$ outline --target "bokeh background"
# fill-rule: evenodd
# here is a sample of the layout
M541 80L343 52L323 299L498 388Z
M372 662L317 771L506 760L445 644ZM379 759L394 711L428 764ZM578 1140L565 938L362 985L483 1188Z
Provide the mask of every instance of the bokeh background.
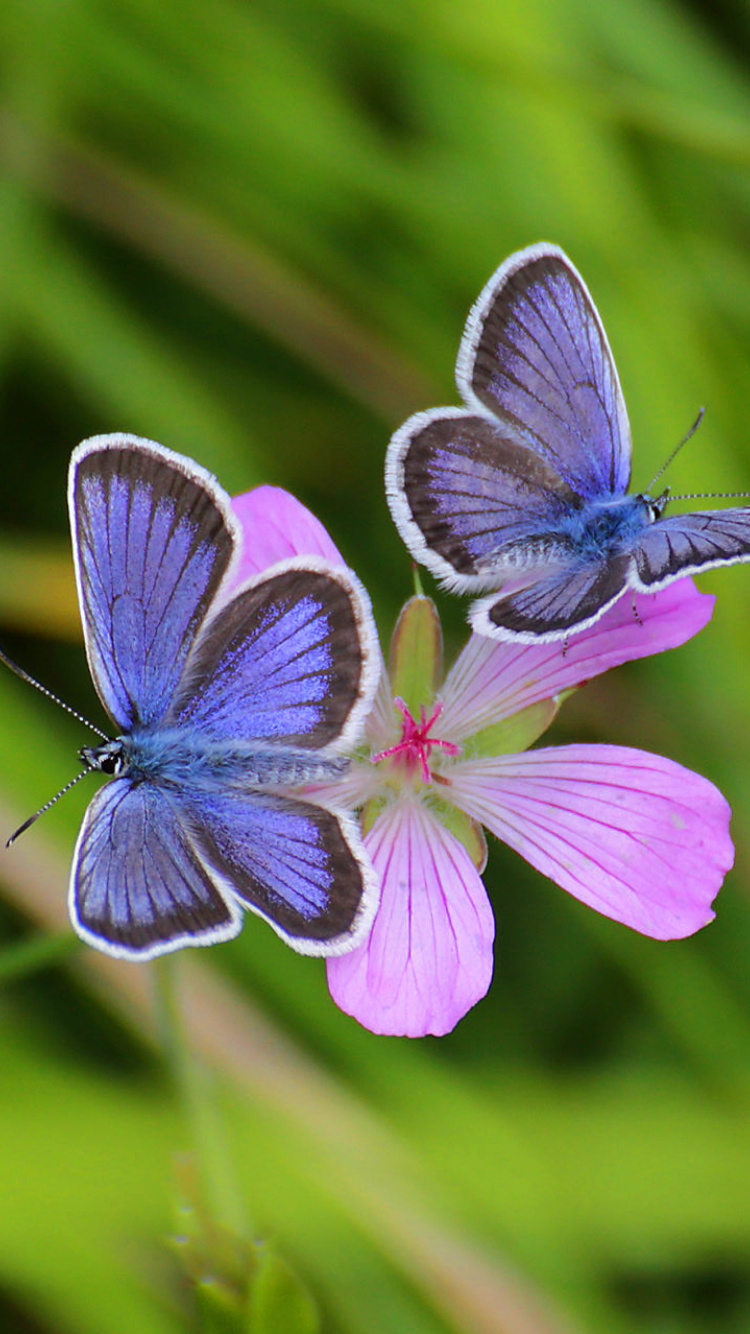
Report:
M489 274L511 250L543 238L563 245L583 273L598 303L617 358L635 436L634 486L644 487L705 404L706 422L669 471L676 492L750 490L750 6L742 0L191 0L3 0L0 20L0 643L69 702L101 722L83 659L68 545L64 477L71 448L88 434L126 429L193 455L235 492L265 480L289 487L319 515L371 591L384 636L411 587L409 563L386 513L381 473L388 436L411 411L456 400L452 371L464 316ZM487 877L499 924L495 980L489 996L445 1040L374 1038L332 1006L321 963L295 956L253 918L236 941L181 963L188 1028L203 1065L198 1082L214 1101L209 1197L237 1231L272 1240L314 1297L324 1328L338 1334L563 1334L739 1334L750 1329L750 744L750 571L740 566L700 580L719 596L712 624L689 646L595 681L567 703L549 740L606 740L660 751L710 776L733 804L737 862L719 898L717 921L691 941L659 945L592 914L495 845ZM0 1326L8 1334L168 1334L200 1327L173 1248L176 1152L190 1150L195 1130L161 1058L147 967L105 968L91 950L70 949L63 924L67 866L87 792L80 785L0 860ZM0 814L7 833L75 772L81 728L7 673L0 675ZM464 608L440 595L449 654L462 641Z

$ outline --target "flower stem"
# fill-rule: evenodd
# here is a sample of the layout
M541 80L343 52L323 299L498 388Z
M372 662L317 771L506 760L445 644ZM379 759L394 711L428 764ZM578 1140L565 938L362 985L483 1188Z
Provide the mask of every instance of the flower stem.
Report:
M166 1061L174 1088L188 1125L201 1188L207 1209L214 1220L239 1236L247 1235L247 1221L243 1202L237 1185L226 1138L225 1126L217 1103L215 1084L210 1071L202 1064L192 1048L186 1031L180 1004L179 985L180 959L169 953L154 960L155 993L158 1019Z

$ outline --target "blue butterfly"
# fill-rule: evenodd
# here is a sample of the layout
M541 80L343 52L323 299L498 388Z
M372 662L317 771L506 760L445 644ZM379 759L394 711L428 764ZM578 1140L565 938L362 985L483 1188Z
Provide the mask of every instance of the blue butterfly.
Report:
M69 469L69 501L76 575L88 661L96 690L119 735L80 752L83 764L112 778L93 798L84 816L73 859L68 907L80 937L114 956L142 960L187 944L206 945L236 935L246 908L260 915L294 948L307 954L337 954L352 948L367 932L376 907L376 881L353 817L288 790L339 773L371 705L378 671L375 633L367 595L352 574L318 558L291 559L227 592L243 538L228 497L202 467L152 442L123 434L88 439L74 451Z
M466 407L437 409L413 415L392 437L386 461L386 489L393 519L410 552L454 592L494 592L472 604L471 624L480 635L531 642L560 639L595 622L626 589L651 593L682 576L715 566L750 560L750 506L662 516L669 495L627 494L631 465L630 429L615 364L599 315L580 275L559 247L541 243L511 255L488 282L469 316L458 354L456 379Z

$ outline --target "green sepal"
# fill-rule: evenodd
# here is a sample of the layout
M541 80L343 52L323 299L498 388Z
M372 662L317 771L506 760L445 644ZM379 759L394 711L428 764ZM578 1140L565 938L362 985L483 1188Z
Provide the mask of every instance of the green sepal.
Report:
M441 623L435 605L431 599L422 595L415 595L406 602L399 615L391 640L389 660L389 673L393 696L402 698L413 715L418 717L421 704L428 708L434 698L443 675L443 644Z
M566 700L578 692L586 683L585 681L562 690L555 698L559 708Z
M513 715L480 731L464 741L462 748L463 758L496 756L525 751L545 732L555 718L561 703L561 697L553 697L533 704Z

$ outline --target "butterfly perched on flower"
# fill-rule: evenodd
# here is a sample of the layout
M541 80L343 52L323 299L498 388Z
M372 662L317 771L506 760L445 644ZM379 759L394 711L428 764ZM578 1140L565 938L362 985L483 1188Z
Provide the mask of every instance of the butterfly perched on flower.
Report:
M386 488L393 519L410 552L449 588L462 593L491 593L473 604L469 619L479 634L531 642L560 639L593 623L626 590L654 592L682 575L750 559L750 506L663 516L668 495L628 494L631 466L630 428L615 364L601 320L581 276L560 248L542 242L511 255L490 279L470 313L459 350L455 379L466 407L440 408L415 414L392 437L386 460Z
M376 907L377 883L352 816L296 793L301 784L338 775L370 707L379 671L369 598L351 572L316 557L288 559L237 585L243 533L227 495L201 466L152 442L126 434L87 439L72 455L69 478L69 501L76 575L88 661L96 690L118 734L80 752L86 768L111 776L85 812L73 859L69 906L74 927L86 941L122 958L145 959L186 944L207 944L235 936L246 908L262 916L297 951L323 955L348 950L366 934Z

